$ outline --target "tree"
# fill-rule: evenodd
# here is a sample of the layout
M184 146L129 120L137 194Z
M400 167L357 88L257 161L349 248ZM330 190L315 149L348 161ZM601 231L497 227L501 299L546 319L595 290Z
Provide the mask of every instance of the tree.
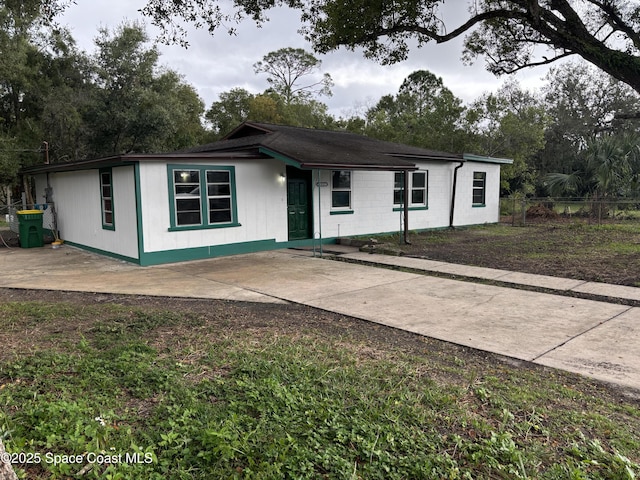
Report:
M213 102L209 110L207 110L205 117L212 125L214 132L217 136L228 133L239 124L249 119L251 109L251 105L254 95L242 88L235 88L227 92L220 93L218 102Z
M613 197L634 197L638 194L640 185L640 136L636 134L625 133L620 135L605 134L589 140L581 153L584 158L583 169L567 173L556 172L546 176L546 183L549 193L555 196L565 194L584 196L589 196L599 199Z
M495 93L485 94L471 105L465 119L471 141L467 148L472 151L488 156L512 158L515 163L501 167L502 187L505 194L517 192L532 193L534 185L534 170L531 165L532 158L544 147L544 133L548 118L540 101L531 93L522 89L517 82L508 82Z
M321 61L302 49L284 48L277 51L268 53L262 60L253 65L256 73L266 73L268 76L267 80L274 92L282 96L287 104L291 104L295 100L308 100L317 95L332 95L331 88L333 84L330 74L326 73L319 80L316 75L321 65Z
M87 111L94 106L98 90L93 81L94 70L89 56L84 51L79 51L73 38L67 30L55 30L49 39L46 50L48 54L42 72L48 83L48 91L43 97L43 107L40 119L42 131L42 139L48 142L50 162L73 161L83 159L89 152L89 130L84 120Z
M399 62L407 57L410 39L417 39L419 45L432 41L442 43L466 35L465 57L468 61L484 55L489 70L497 74L511 73L530 66L549 64L559 59L577 55L640 92L640 5L624 0L467 0L469 15L461 22L448 21L440 12L445 0L396 0L392 2L364 0L238 0L233 2L236 11L225 11L220 0L149 0L141 12L152 19L152 23L164 28L165 41L183 42L185 30L180 23L186 21L207 28L210 32L248 17L259 23L266 21L266 10L283 4L300 10L304 25L303 30L317 52L325 53L343 46L351 50L362 48L366 56L388 63Z
M96 43L98 50L95 60L96 83L98 90L95 105L84 115L91 131L90 144L93 148L91 156L102 156L132 152L142 153L154 151L174 150L191 145L199 140L204 133L199 118L204 112L204 105L193 88L183 83L181 76L170 70L162 71L157 68L159 54L156 48L147 46L148 38L142 26L135 24L124 24L112 34L108 29L102 29Z
M53 12L43 7L45 3L38 0L0 2L0 89L0 186L16 184L18 169L41 161L40 147L42 140L41 117L45 99L50 87L46 74L48 54L44 46L51 31L50 19ZM26 189L28 203L32 203L30 190Z
M437 150L449 150L460 151L464 149L462 144L463 140L459 126L459 121L464 109L461 102L444 84L441 78L428 71L420 70L409 75L403 82L395 96L386 95L377 104L367 112L367 133L374 137L386 140L414 145Z
M240 123L249 120L270 123L284 123L289 125L310 128L330 128L334 122L333 118L327 112L327 105L314 100L302 98L296 98L288 104L283 97L272 90L268 90L261 94L254 95L241 88L219 94L219 101L214 102L206 114L207 119L212 125L216 139L229 132Z
M626 131L635 131L638 127L637 123L629 120L624 120L620 117L640 111L640 96L627 85L584 63L576 63L572 62L551 70L547 76L547 83L542 90L545 108L550 120L549 125L545 132L545 147L535 159L536 169L543 175L552 172L570 172L574 170L582 170L584 157L579 154L593 136L605 132L616 135Z

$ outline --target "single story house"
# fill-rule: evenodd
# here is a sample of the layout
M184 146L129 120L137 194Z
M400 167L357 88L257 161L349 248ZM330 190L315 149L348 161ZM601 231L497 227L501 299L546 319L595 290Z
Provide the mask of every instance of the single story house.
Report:
M160 154L126 154L100 159L42 165L26 168L22 173L34 176L38 203L49 203L55 206L57 231L65 242L92 251L133 262L143 266L295 246L309 246L334 242L340 237L420 230L498 222L499 216L500 166L512 161L466 154L452 154L376 140L347 132L318 130L251 122L245 122L220 141L179 152Z

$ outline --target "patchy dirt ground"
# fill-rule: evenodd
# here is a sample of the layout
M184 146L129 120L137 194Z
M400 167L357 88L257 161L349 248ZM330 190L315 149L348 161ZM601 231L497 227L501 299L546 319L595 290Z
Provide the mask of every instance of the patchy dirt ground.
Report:
M394 245L403 254L448 262L531 273L632 286L640 286L640 225L591 225L581 222L568 223L545 222L522 227L514 227L506 224L450 230L442 230L410 235L411 245Z

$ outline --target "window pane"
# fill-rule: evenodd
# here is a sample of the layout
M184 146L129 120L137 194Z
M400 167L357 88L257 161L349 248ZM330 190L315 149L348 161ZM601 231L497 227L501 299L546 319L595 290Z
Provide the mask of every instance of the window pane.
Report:
M207 171L207 183L230 183L230 175L228 171Z
M415 172L414 171L412 181L413 179L413 188L423 188L426 186L425 177L425 173L423 172Z
M404 187L404 173L402 172L395 172L394 177L394 188L399 189L405 188Z
M200 201L198 197L193 199L177 199L176 202L177 209L180 213L180 211L200 211Z
M104 214L104 224L110 225L113 224L113 216L112 212L109 212L105 211Z
M200 225L201 221L200 212L177 212L177 225Z
M175 187L175 191L176 195L180 195L181 196L186 195L199 196L199 187L194 187L193 184L176 184Z
M484 192L483 190L474 190L473 195L473 203L476 204L483 204L485 203Z
M176 185L180 183L186 183L199 184L199 176L200 172L196 170L174 170L174 181Z
M425 204L425 193L424 189L415 189L417 190L412 190L412 194L411 203L414 204Z
M209 209L211 210L215 210L230 209L231 207L231 199L229 198L216 198L214 199L209 199Z
M351 188L350 184L351 172L349 171L332 171L332 188L343 188L347 189Z
M209 184L208 187L208 195L211 196L218 196L231 195L230 186L231 185L227 184L213 185Z
M103 204L103 209L106 211L112 211L112 200L110 199L104 199Z
M333 191L332 194L332 207L350 207L350 191Z
M403 195L403 190L394 190L394 204L401 204L404 202Z
M211 210L209 216L209 223L228 223L232 221L231 214L231 210Z
M104 173L101 173L101 181L102 185L106 185L111 183L111 177L110 173L106 172L102 172Z
M111 187L108 185L106 185L102 187L102 196L105 197L111 197Z
M473 187L473 191L472 200L473 204L484 204L485 202L486 176L486 172L474 172Z

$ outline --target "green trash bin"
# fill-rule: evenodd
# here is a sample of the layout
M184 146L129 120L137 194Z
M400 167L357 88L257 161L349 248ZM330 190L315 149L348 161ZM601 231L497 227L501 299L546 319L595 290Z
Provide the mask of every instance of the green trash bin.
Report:
M19 223L19 234L20 246L23 248L28 248L41 247L44 245L43 234L43 211L39 210L22 210L17 212Z

